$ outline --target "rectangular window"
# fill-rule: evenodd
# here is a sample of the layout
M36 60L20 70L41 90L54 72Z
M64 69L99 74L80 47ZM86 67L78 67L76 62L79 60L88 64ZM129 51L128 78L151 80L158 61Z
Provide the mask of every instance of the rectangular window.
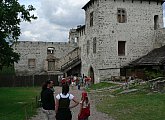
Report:
M159 26L158 21L158 17L159 19L158 15L155 15L154 18L154 30L158 29Z
M91 12L90 15L90 26L93 26L93 12Z
M125 47L126 41L118 41L118 56L125 56Z
M35 68L36 64L35 66L36 62L35 64L35 59L28 59L28 67L31 68Z
M55 61L48 61L48 71L55 71Z
M48 47L47 50L47 54L54 54L54 47Z
M87 56L89 54L90 46L89 39L87 42Z
M93 40L93 53L96 53L96 37L94 37Z
M120 23L126 23L126 10L122 8L118 8L117 11L117 21Z

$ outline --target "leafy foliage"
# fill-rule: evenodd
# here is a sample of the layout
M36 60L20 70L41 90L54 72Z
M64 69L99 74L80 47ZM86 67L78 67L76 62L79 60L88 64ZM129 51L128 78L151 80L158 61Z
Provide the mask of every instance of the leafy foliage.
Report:
M156 71L147 70L146 69L145 74L149 79L154 79L155 78L164 76L164 75L163 71L158 70Z
M10 66L8 67L4 66L2 70L0 70L0 75L15 75L15 73L14 66Z
M20 22L24 21L29 22L31 22L32 19L34 19L38 18L33 15L35 14L31 15L30 16L30 11L32 11L36 9L31 5L29 5L27 9L26 9L24 5L20 5L18 1L19 0L0 0L0 68L1 70L3 66L9 66L13 64L14 62L18 62L19 58L19 54L15 52L14 51L12 47L12 46L18 39L21 33L20 24Z

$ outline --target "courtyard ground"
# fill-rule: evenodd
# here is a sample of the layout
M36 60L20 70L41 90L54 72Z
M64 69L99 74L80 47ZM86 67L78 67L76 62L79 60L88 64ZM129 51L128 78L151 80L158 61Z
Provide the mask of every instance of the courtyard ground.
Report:
M97 111L95 107L95 100L91 98L89 94L88 95L90 100L91 106L91 117L90 115L89 120L114 120L112 119L107 115L103 113ZM75 88L70 88L70 93L74 95L77 99L78 100L80 101L81 97L81 94L82 90L78 90L77 87L73 87ZM41 110L39 107L38 112L38 114L29 120L43 120L43 115ZM71 109L73 117L73 119L71 120L77 120L77 116L79 112L79 106L76 107L72 109ZM61 92L61 87L55 87L55 91L56 95Z

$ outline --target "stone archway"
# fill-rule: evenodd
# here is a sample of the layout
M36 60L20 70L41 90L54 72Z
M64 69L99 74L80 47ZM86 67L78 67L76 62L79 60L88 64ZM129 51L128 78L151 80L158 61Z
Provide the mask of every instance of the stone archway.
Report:
M94 76L94 71L92 67L90 67L89 71L89 75L91 78L91 83L94 84L95 83L94 79L95 81Z

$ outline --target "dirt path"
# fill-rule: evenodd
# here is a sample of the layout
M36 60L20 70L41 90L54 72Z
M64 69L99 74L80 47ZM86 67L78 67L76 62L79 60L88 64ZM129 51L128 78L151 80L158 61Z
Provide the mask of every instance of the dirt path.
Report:
M91 99L90 100L90 95L89 97L91 105L91 117L90 115L89 120L112 120L114 119L110 119L106 114L96 111L95 105L95 101ZM70 88L70 93L74 95L77 99L78 100L80 101L81 97L81 94L82 90L77 90L77 89L75 86L74 88ZM73 119L71 120L77 120L77 116L79 111L79 106L76 107L72 109L71 109L73 117ZM37 115L31 119L29 120L43 120L43 115L40 109L39 108L38 114L39 115ZM55 93L57 94L61 92L61 87L56 87L55 89ZM72 102L71 103L72 105Z

